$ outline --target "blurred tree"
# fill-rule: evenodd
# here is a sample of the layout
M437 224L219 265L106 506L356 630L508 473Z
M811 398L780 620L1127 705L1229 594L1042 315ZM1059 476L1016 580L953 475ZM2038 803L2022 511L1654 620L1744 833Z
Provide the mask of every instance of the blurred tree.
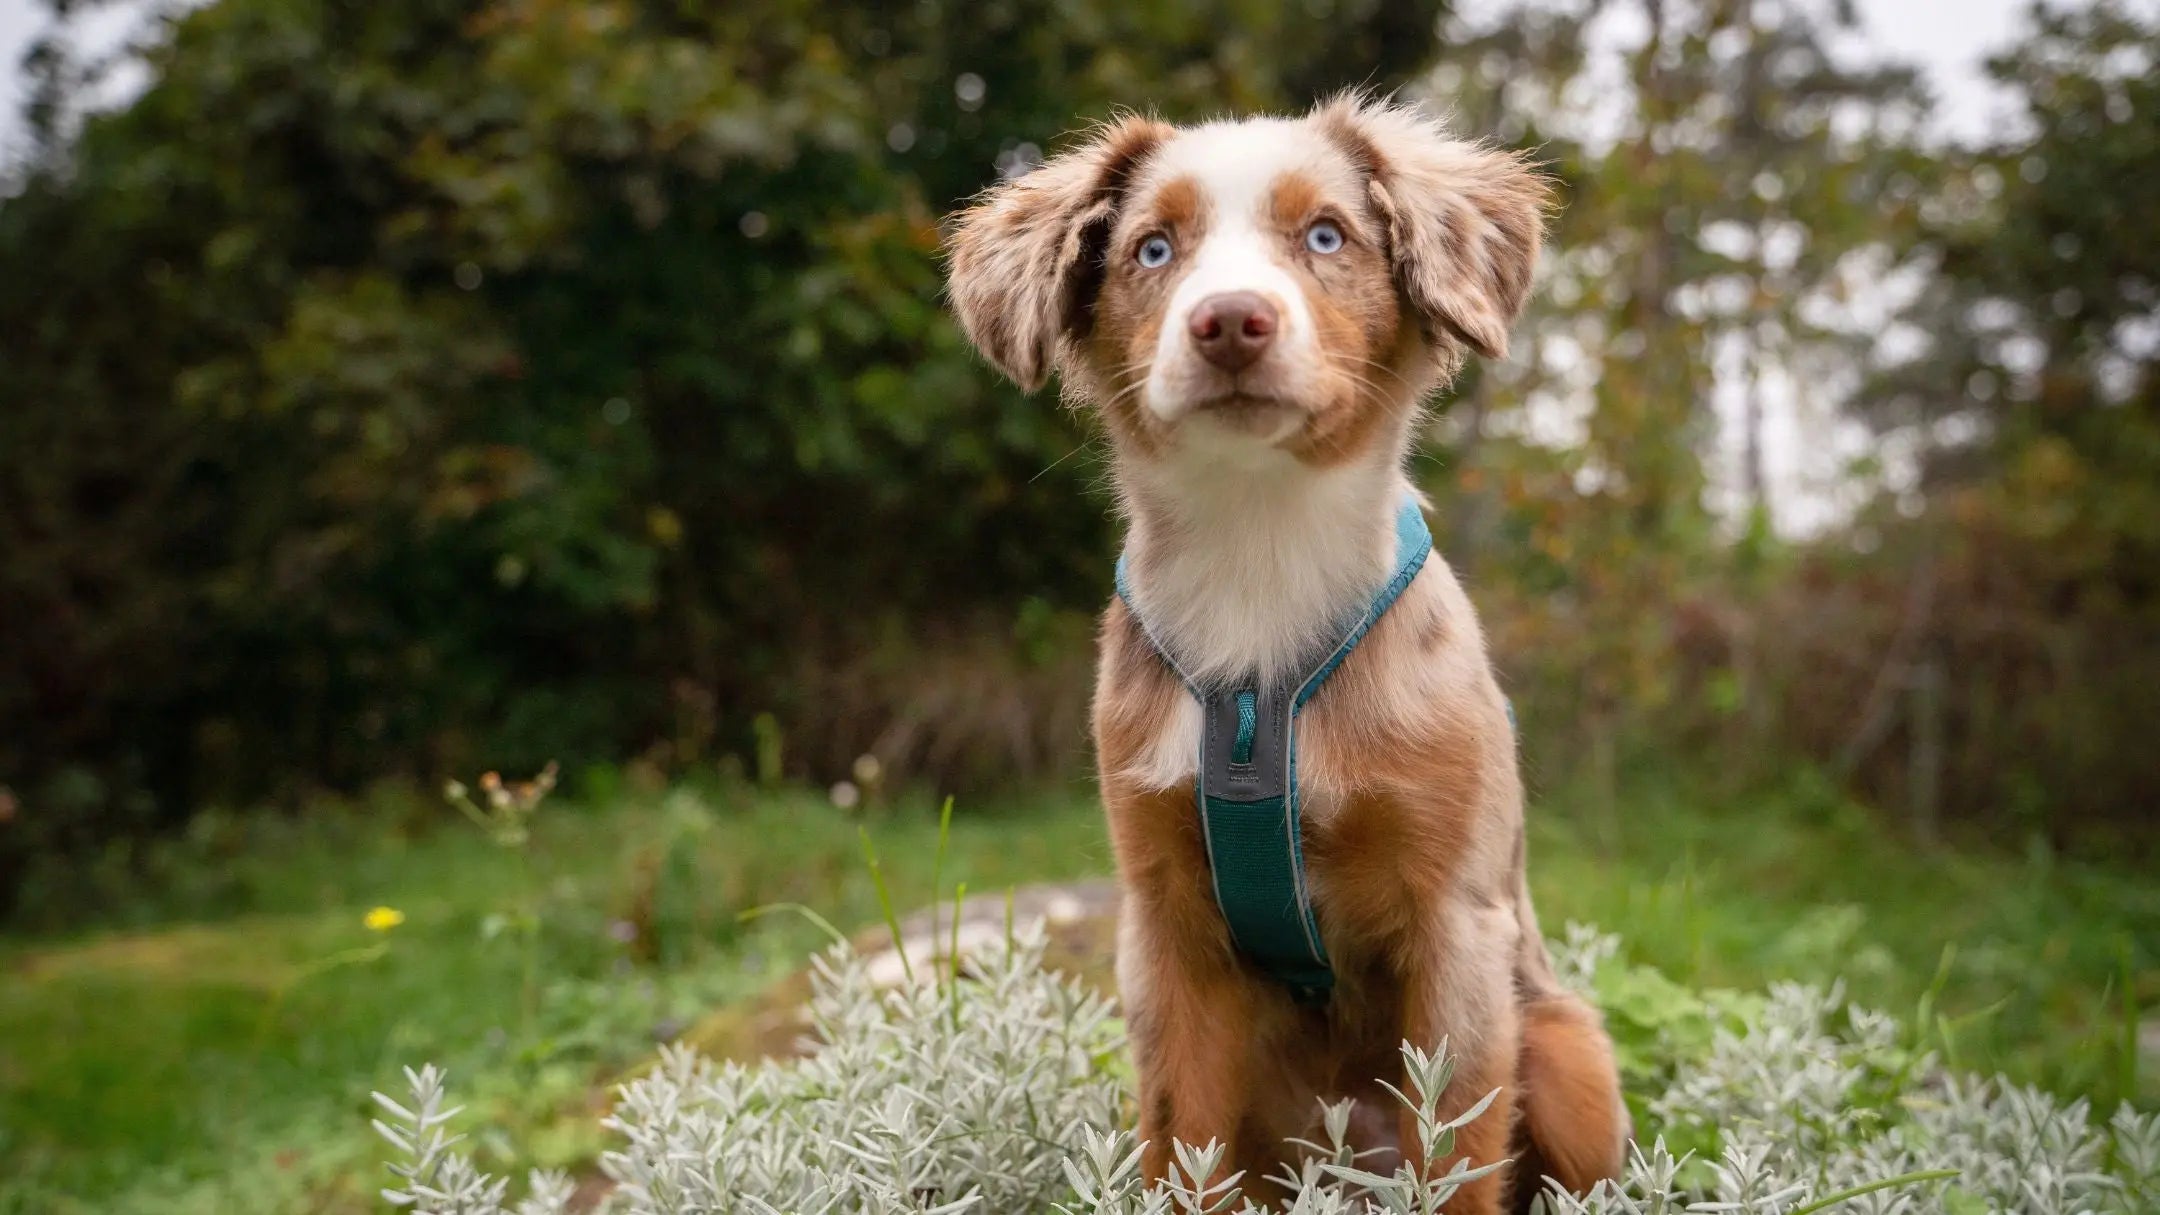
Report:
M1498 644L1520 681L1518 695L1553 767L1608 767L1622 724L1659 752L1687 744L1718 746L1724 768L1812 754L1931 834L1940 815L2092 838L2160 795L2127 721L2160 712L2149 672L2160 659L2153 570L2160 569L2160 435L2152 405L2160 332L2147 213L2160 189L2155 23L2119 3L2033 9L2028 34L1990 66L2025 111L1989 148L1938 147L1922 137L1926 100L1908 71L1852 61L1835 48L1853 24L1852 5L1655 0L1537 0L1448 26L1449 51L1421 85L1458 104L1474 127L1541 147L1568 188L1547 282L1513 361L1474 381L1453 427L1465 458L1453 496L1458 548L1481 561ZM1877 437L1856 471L1884 491L1856 517L1801 545L1768 529L1762 407L1773 389L1815 422L1816 436L1858 421ZM1738 499L1707 510L1717 393L1737 398Z
M2160 556L2160 249L2148 219L2160 202L2160 19L2109 0L2087 6L2035 5L2027 37L1988 65L2020 110L1991 147L1949 158L1952 172L1928 201L1921 252L1934 262L1893 357L1880 360L1852 407L1908 465L1897 505L1863 520L1869 537L1924 576L1926 596L1889 591L1909 605L1883 615L1910 617L1887 643L1879 687L1941 685L1931 703L1878 694L1843 748L1844 759L1880 796L1907 797L1916 782L1943 800L2062 837L2071 827L2130 826L2160 790L2138 732L2125 726L2160 712ZM1897 746L1933 731L1945 737L1940 753L1916 771Z
M1856 279L1895 272L1911 240L1928 161L1910 142L1927 106L1910 69L1846 62L1830 46L1856 24L1849 3L1758 4L1748 0L1535 0L1449 25L1450 52L1423 83L1481 129L1540 147L1567 188L1540 299L1518 334L1518 355L1477 381L1458 431L1481 455L1465 465L1457 543L1469 560L1497 562L1497 586L1523 592L1494 614L1523 677L1553 684L1525 698L1567 722L1557 733L1609 774L1624 724L1654 725L1680 690L1683 605L1755 564L1770 535L1761 440L1766 395L1816 396L1819 411L1837 406L1836 380L1877 338L1838 307ZM1740 397L1741 509L1717 511L1707 473L1723 436L1713 404L1720 390ZM1755 663L1743 613L1721 612L1726 662L1715 697L1728 711L1754 706ZM1740 519L1743 541L1735 548L1722 521Z
M946 631L994 636L1094 607L1110 538L1099 512L1074 505L1092 477L1073 418L995 383L942 314L938 216L999 174L1025 170L1061 132L1126 105L1177 115L1306 104L1315 92L1363 82L1388 87L1429 54L1439 0L1345 0L1340 6L1201 0L1151 6L1019 0L961 6L718 0L222 0L172 19L147 54L153 81L135 103L43 144L0 209L0 611L0 777L27 805L0 852L99 840L121 825L303 783L617 755L660 738L696 754L767 709L844 760L872 743L880 723L843 714L804 673L911 650ZM35 103L62 115L76 77L55 60ZM971 727L1001 738L1026 726L988 718ZM913 679L942 678L921 655Z

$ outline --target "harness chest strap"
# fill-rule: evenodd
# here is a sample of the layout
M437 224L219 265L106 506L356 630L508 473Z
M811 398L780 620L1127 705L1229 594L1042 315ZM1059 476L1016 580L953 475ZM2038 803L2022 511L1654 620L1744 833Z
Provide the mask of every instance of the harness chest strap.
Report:
M1324 1003L1333 987L1333 973L1311 902L1303 858L1296 755L1296 715L1408 586L1431 553L1431 535L1415 502L1406 500L1397 515L1395 571L1360 616L1346 624L1337 641L1306 674L1264 688L1251 678L1218 687L1196 684L1148 626L1134 599L1123 555L1117 563L1117 591L1153 647L1201 705L1203 725L1195 794L1203 826L1215 897L1236 946L1266 973L1290 988L1303 1003Z

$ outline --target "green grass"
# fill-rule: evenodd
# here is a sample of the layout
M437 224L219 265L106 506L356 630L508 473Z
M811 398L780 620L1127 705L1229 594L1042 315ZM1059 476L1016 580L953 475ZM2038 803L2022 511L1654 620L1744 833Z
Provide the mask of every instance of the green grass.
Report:
M543 909L538 1015L524 1022L522 939L500 921L520 909L527 889L517 860L445 808L425 827L376 834L344 814L293 829L249 822L239 852L199 860L225 868L224 881L194 885L177 902L221 911L193 921L0 946L0 1213L374 1210L373 1146L364 1133L368 1090L391 1085L399 1063L442 1061L509 1126L544 1128L670 1030L795 968L824 938L806 919L778 914L739 924L742 910L799 900L852 927L879 915L856 829L863 822L876 834L896 899L928 901L936 815L918 804L853 819L808 794L627 797L602 810L552 803L541 811L530 858ZM1057 804L979 808L955 821L944 876L978 890L1105 871L1108 856L1093 812L1075 795ZM383 935L364 927L365 912L379 904L403 911L406 922ZM586 1144L537 1144L542 1156L572 1162ZM146 906L128 905L125 918L146 919Z
M694 795L597 794L542 809L529 869L445 808L397 801L325 813L295 824L249 818L213 823L180 849L173 880L112 907L116 928L0 943L0 1213L361 1211L377 1209L364 1097L406 1062L437 1060L517 1143L481 1144L484 1153L574 1164L591 1152L595 1093L675 1028L794 969L823 934L800 916L738 917L749 907L801 901L851 929L882 916L856 829L869 825L895 903L910 908L929 899L938 820L926 803L850 817L809 794L710 789ZM2101 1097L2160 1094L2134 1058L2138 1010L2160 1003L2160 888L2142 876L2061 864L2041 855L1914 854L1884 842L1877 821L1801 779L1770 795L1722 799L1683 787L1634 789L1607 808L1570 789L1550 793L1534 813L1533 874L1548 932L1582 919L1624 934L1630 955L1690 984L1753 987L1773 978L1844 979L1858 998L1910 1016L1956 946L1936 1000L1958 1063ZM1099 816L1084 789L960 807L941 879L977 891L1109 870ZM528 1016L520 914L536 898L540 913L534 1008ZM399 908L406 922L383 935L362 924L374 905Z
M1856 999L1909 1020L1926 1011L1936 1046L1960 1068L2008 1075L2112 1106L2119 1098L2160 1099L2160 1075L2138 1065L2137 1023L2160 1014L2160 882L2134 866L2115 871L2062 861L2040 850L1911 850L1887 836L1883 820L1804 775L1773 791L1720 797L1680 784L1634 788L1608 810L1577 790L1555 790L1533 816L1531 873L1546 931L1580 919L1623 934L1627 955L1691 986L1758 987L1775 980L1842 981Z

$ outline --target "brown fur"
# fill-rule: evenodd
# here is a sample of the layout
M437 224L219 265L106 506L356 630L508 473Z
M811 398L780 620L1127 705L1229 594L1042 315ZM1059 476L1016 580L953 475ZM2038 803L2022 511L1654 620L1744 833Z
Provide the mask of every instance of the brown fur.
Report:
M1355 161L1369 168L1371 200L1385 219L1403 294L1429 319L1489 358L1506 357L1508 327L1527 299L1551 189L1523 157L1458 141L1429 139L1430 123L1412 110L1368 105L1347 96L1323 107L1313 116Z
M1275 185L1270 202L1271 216L1285 242L1299 242L1309 225L1323 218L1338 223L1347 241L1341 253L1323 260L1307 256L1292 264L1313 310L1326 350L1338 361L1354 401L1371 401L1377 396L1371 389L1403 380L1422 353L1412 334L1404 331L1385 246L1371 217L1361 214L1355 198L1331 198L1323 186L1304 174L1291 173ZM1299 436L1292 450L1315 465L1333 464L1365 449L1390 414L1382 408L1358 407L1331 410Z
M1163 787L1149 760L1190 700L1120 601L1104 615L1094 721L1101 785L1124 898L1118 965L1137 1067L1145 1175L1162 1177L1172 1141L1224 1141L1248 1191L1264 1197L1290 1136L1314 1137L1317 1098L1359 1097L1361 1146L1391 1149L1414 1143L1414 1119L1377 1116L1394 1106L1377 1082L1401 1083L1398 1043L1449 1044L1460 1064L1442 1111L1456 1114L1497 1088L1494 1106L1460 1133L1453 1162L1525 1158L1577 1192L1618 1171L1628 1131L1609 1042L1594 1011L1555 980L1527 890L1522 803L1513 732L1468 598L1437 553L1297 720L1307 871L1338 985L1325 1009L1302 1008L1235 951L1214 898L1190 782ZM1284 243L1278 256L1306 297L1334 384L1284 449L1316 468L1407 442L1423 393L1460 363L1459 344L1500 354L1538 254L1546 186L1516 158L1458 142L1413 111L1353 99L1327 104L1310 117L1346 159L1338 181L1288 171L1270 189L1267 221ZM1172 129L1132 119L970 210L954 240L953 294L964 324L989 358L1028 385L1056 361L1072 395L1098 406L1120 461L1151 461L1168 436L1130 390L1150 364L1175 275L1137 272L1129 252L1153 234L1195 248L1210 222L1205 183L1179 178L1135 188ZM1466 1187L1450 1209L1488 1215L1533 1187L1502 1172ZM1342 227L1345 248L1322 259L1303 252L1302 235L1318 217Z
M1097 370L1098 389L1092 394L1110 425L1141 448L1151 448L1156 437L1137 401L1139 381L1154 358L1158 329L1155 323L1176 284L1171 277L1134 274L1130 257L1108 258L1092 324L1084 343L1085 365ZM1209 213L1205 197L1194 182L1183 178L1170 180L1144 198L1128 199L1114 230L1125 239L1119 247L1135 247L1153 235L1164 235L1176 246L1194 247L1206 236Z
M949 244L951 298L957 316L979 350L1014 381L1030 391L1041 386L1053 366L1063 336L1086 330L1102 264L1102 243L1125 179L1144 156L1173 131L1165 123L1129 116L1098 131L1092 140L989 196L965 213Z

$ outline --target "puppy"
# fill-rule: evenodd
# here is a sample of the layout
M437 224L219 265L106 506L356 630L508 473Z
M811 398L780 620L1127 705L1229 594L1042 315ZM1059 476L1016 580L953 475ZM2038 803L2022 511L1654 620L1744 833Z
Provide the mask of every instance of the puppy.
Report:
M1530 287L1549 186L1518 157L1460 141L1414 108L1347 96L1296 119L1258 118L1182 128L1126 116L1026 176L993 189L960 216L949 243L950 296L966 332L988 360L1029 391L1059 371L1068 397L1100 414L1128 534L1122 593L1104 615L1092 731L1123 897L1116 968L1135 1055L1146 1176L1163 1177L1173 1141L1222 1141L1249 1194L1262 1195L1292 1136L1314 1137L1318 1099L1359 1098L1361 1146L1415 1153L1415 1123L1378 1084L1402 1082L1398 1044L1449 1045L1460 1063L1442 1111L1453 1116L1498 1088L1495 1104L1459 1134L1455 1160L1518 1162L1461 1190L1450 1207L1479 1215L1529 1203L1543 1173L1578 1193L1618 1172L1629 1132L1610 1043L1595 1012L1556 981L1526 885L1523 810L1512 725L1469 600L1441 559L1427 559L1294 719L1294 837L1333 983L1323 1000L1302 999L1238 948L1210 877L1210 847L1195 791L1206 689L1292 679L1397 572L1399 512L1414 493L1403 470L1425 398L1475 353L1497 359Z

